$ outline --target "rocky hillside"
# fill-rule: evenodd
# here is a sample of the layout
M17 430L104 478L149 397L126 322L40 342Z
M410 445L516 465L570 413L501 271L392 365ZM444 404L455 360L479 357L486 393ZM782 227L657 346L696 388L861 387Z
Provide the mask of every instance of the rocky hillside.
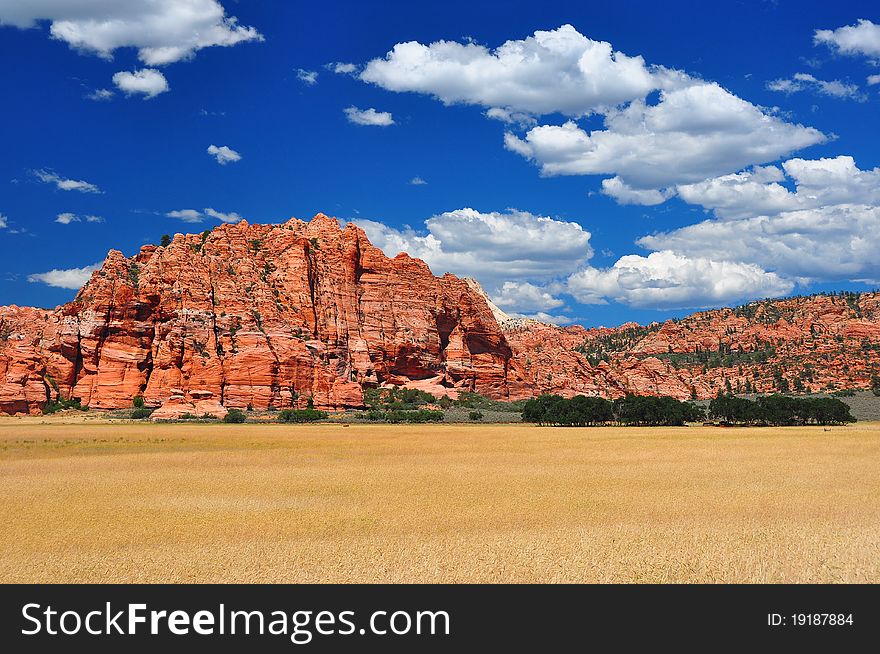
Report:
M563 328L508 318L486 298L477 284L448 274L436 278L424 262L402 254L390 259L369 243L363 231L320 214L308 223L295 219L279 225L225 224L203 234L177 235L167 247L146 246L131 259L114 250L71 303L53 310L0 306L0 413L37 413L47 401L76 397L95 410L126 407L140 394L148 406L160 406L172 398L212 398L227 407L286 408L312 400L322 408L360 407L365 386L398 385L454 396L463 389L507 401L549 392L617 397L627 392L709 397L721 389L766 391L786 385L793 390L867 387L880 353L880 298L874 294L796 298L696 314L681 321L606 329Z
M647 326L629 324L612 329L559 328L534 324L506 334L516 358L523 363L526 380L542 392L556 392L567 396L573 391L613 397L623 391L679 397L711 398L721 389L742 393L759 393L779 391L812 392L869 388L872 376L880 373L880 293L847 293L760 301L732 309L728 308L696 313L681 320L672 320Z

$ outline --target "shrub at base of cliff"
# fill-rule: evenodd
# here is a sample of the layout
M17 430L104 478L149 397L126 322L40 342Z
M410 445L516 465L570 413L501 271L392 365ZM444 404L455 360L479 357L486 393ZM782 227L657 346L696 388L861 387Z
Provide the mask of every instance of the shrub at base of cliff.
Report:
M634 426L680 426L690 422L698 422L705 419L705 414L699 406L667 397L639 396L631 395L612 401L598 397L577 396L569 400L557 395L542 395L525 403L522 415L523 421L545 425L582 427L608 424L614 422L621 425Z
M482 421L482 420L484 416L482 412L477 411L473 411L469 413L469 419L476 422L478 421Z
M223 418L224 423L240 424L246 422L246 414L242 411L238 409L233 408L228 410L227 414Z
M373 388L364 390L364 404L371 409L377 409L393 411L400 411L413 410L425 404L431 404L436 401L433 395L420 390L395 387L391 388Z
M439 422L443 421L444 415L442 411L432 410L416 410L412 411L396 410L388 411L370 410L365 415L366 419L375 422L400 423L404 422L411 423L418 423Z
M812 424L821 425L845 424L857 421L852 415L849 405L836 398L798 398L775 394L764 397L759 397L754 401L727 394L721 393L709 403L709 415L730 424L745 425L787 426Z
M72 409L80 411L89 411L89 406L82 406L80 398L72 398L67 400L60 398L57 400L47 402L41 411L45 415L53 414L59 411L67 409Z
M311 408L306 409L287 409L280 411L277 418L278 422L287 423L300 423L319 422L328 419L328 412L318 410Z
M150 417L155 409L140 407L132 410L129 417L132 419L145 419Z

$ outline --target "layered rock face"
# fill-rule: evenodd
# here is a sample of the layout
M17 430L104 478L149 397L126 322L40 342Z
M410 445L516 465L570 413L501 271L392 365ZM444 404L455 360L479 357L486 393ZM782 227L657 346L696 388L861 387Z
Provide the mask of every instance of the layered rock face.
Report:
M755 302L744 306L696 313L683 319L642 326L632 323L611 329L560 328L531 323L505 333L514 353L514 360L523 367L522 377L538 392L553 392L569 396L579 393L616 397L626 393L673 396L679 399L713 397L720 391L767 393L788 389L792 392L819 392L840 389L869 389L872 376L880 374L880 293L821 295Z
M224 407L286 408L310 396L319 408L361 407L363 386L385 384L423 384L439 390L470 390L500 398L521 397L529 392L510 365L512 353L485 300L462 280L450 275L436 278L424 262L402 254L391 260L369 243L363 231L349 223L343 230L335 220L319 214L310 223L294 219L282 225L224 225L203 234L176 236L168 247L146 246L130 259L113 250L72 302L54 311L6 307L0 310L0 412L36 412L48 399L76 397L93 409L129 407L134 396L142 395L148 406L161 406L175 394L208 391Z
M794 390L868 387L872 373L880 367L880 295L821 296L755 303L744 307L695 314L687 319L642 327L632 324L612 329L563 328L506 317L473 282L450 275L435 277L424 262L402 254L392 259L370 244L362 230L319 214L310 223L294 219L280 225L226 224L199 235L176 235L168 247L146 246L131 259L113 250L72 302L55 310L0 306L0 413L38 413L48 400L76 397L93 409L125 408L140 394L148 406L165 406L170 413L224 412L225 408L285 408L304 404L310 397L318 408L361 407L365 386L396 385L426 390L437 396L471 390L496 399L515 400L547 392L615 397L630 393L709 397L721 389L769 391L784 383Z

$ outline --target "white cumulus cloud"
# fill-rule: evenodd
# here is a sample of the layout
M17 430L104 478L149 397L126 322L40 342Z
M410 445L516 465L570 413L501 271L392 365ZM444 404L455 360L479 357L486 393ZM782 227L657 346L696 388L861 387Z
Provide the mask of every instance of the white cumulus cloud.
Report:
M388 112L380 112L373 108L369 108L364 110L352 106L343 110L350 123L369 126L389 126L394 124L392 114Z
M716 83L646 62L641 56L631 56L615 50L609 43L587 38L569 24L554 30L538 31L525 39L508 41L493 50L472 42L397 43L385 57L369 61L359 78L392 91L430 94L446 104L471 104L487 107L486 115L511 125L504 138L506 148L537 163L543 175L608 175L614 180L605 185L605 192L623 202L655 204L672 195L670 190L676 185L732 173L751 165L770 162L797 150L827 140L818 130L789 122L730 93ZM537 116L561 114L570 118L562 124L537 124ZM592 129L582 123L588 117ZM529 129L520 135L515 129Z
M1 213L0 214L0 229L5 229L8 225L8 220L6 216Z
M40 21L48 21L51 37L63 41L73 48L109 59L118 48L132 47L137 49L140 60L148 66L159 66L190 58L199 50L214 46L230 46L249 41L262 41L263 37L255 28L239 25L235 17L226 16L223 6L216 0L27 0L0 0L0 24L26 28L36 27Z
M608 110L605 115L605 128L588 132L572 120L560 125L540 125L530 129L522 138L509 131L505 136L505 145L509 149L536 162L544 175L612 174L630 190L659 190L739 170L749 165L772 161L795 150L824 141L826 137L814 129L788 123L765 113L755 106L731 94L716 84L691 80L680 87L661 91L659 101L655 106L638 99L622 109Z
M403 251L426 262L435 274L449 273L476 278L492 296L507 281L521 282L550 280L570 273L591 257L590 233L577 224L512 209L505 212L480 212L471 208L465 208L436 215L424 222L428 232L418 232L410 228L396 229L379 222L359 220L355 223L365 230L372 243L392 257Z
M218 146L211 144L207 149L207 153L214 157L219 164L224 165L231 162L236 162L242 159L242 156L236 151L226 146Z
M817 29L814 34L814 43L823 44L843 54L852 55L862 55L873 58L880 57L880 26L867 19L859 19L855 25L849 25L833 29Z
M602 179L602 193L614 198L619 204L634 204L647 206L651 206L661 204L671 197L674 193L667 189L662 190L658 189L634 189L631 187L619 177Z
M552 310L563 306L565 302L551 293L549 289L537 286L528 282L505 281L492 297L493 302L506 311L517 312L521 311Z
M167 92L170 88L166 79L162 73L155 69L146 68L132 72L121 71L114 74L112 80L115 85L127 95L141 94L146 99L151 99L162 93Z
M721 253L733 260L755 264L797 281L880 280L880 259L876 255L876 234L880 233L880 168L861 170L850 155L812 160L797 158L785 161L780 168L766 167L679 187L679 196L712 211L716 217L696 224L643 237L637 243L652 250L671 250L687 256L717 257ZM794 191L782 184L792 183Z
M426 45L413 41L397 44L384 58L371 60L360 75L361 79L389 90L417 92L433 95L446 104L464 103L537 114L559 112L573 116L585 115L600 105L615 105L642 97L656 87L651 74L641 56L630 57L613 49L610 43L588 39L569 24L555 30L539 31L523 40L510 40L494 50L472 42L439 41Z
M709 179L695 184L678 186L677 190L680 197L687 202L700 205L722 218L745 218L758 215L771 215L785 211L821 207L838 204L859 204L880 205L880 168L860 170L851 156L842 155L837 157L811 160L796 158L785 161L780 168L775 166L759 167L740 173ZM789 178L795 187L794 192L782 185Z
M54 269L47 272L39 273L35 273L28 276L28 282L43 283L53 287L76 290L79 290L90 278L92 273L101 267L101 263L97 263L80 268L62 269Z
M880 232L880 207L843 204L811 209L787 211L772 215L761 215L735 220L710 220L668 232L643 237L637 243L651 249L668 249L694 256L716 256L721 252L727 257L765 267L791 279L802 281L880 280L880 260L876 255L876 234Z
M570 276L566 290L582 303L604 303L611 299L631 306L651 308L694 308L720 305L757 297L770 297L789 294L795 284L774 273L765 271L757 265L702 257L688 257L668 251L657 251L646 256L630 255L622 257L610 268L600 269L589 267Z

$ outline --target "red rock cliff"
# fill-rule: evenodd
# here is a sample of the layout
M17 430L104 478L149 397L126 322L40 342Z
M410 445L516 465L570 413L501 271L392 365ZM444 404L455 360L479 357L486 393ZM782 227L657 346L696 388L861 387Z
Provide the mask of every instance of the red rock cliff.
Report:
M84 405L97 409L128 407L135 395L143 395L148 405L157 406L181 391L206 390L227 407L290 407L294 397L312 397L318 407L361 407L363 386L384 383L421 384L438 391L471 390L498 398L518 397L528 392L510 365L511 351L483 297L453 275L436 278L424 262L402 254L391 260L369 243L363 231L351 224L341 230L336 220L319 214L310 223L294 219L282 225L224 225L203 234L177 235L168 247L145 246L131 259L113 250L72 302L54 311L12 307L0 308L0 412L36 412L47 399L79 397Z

